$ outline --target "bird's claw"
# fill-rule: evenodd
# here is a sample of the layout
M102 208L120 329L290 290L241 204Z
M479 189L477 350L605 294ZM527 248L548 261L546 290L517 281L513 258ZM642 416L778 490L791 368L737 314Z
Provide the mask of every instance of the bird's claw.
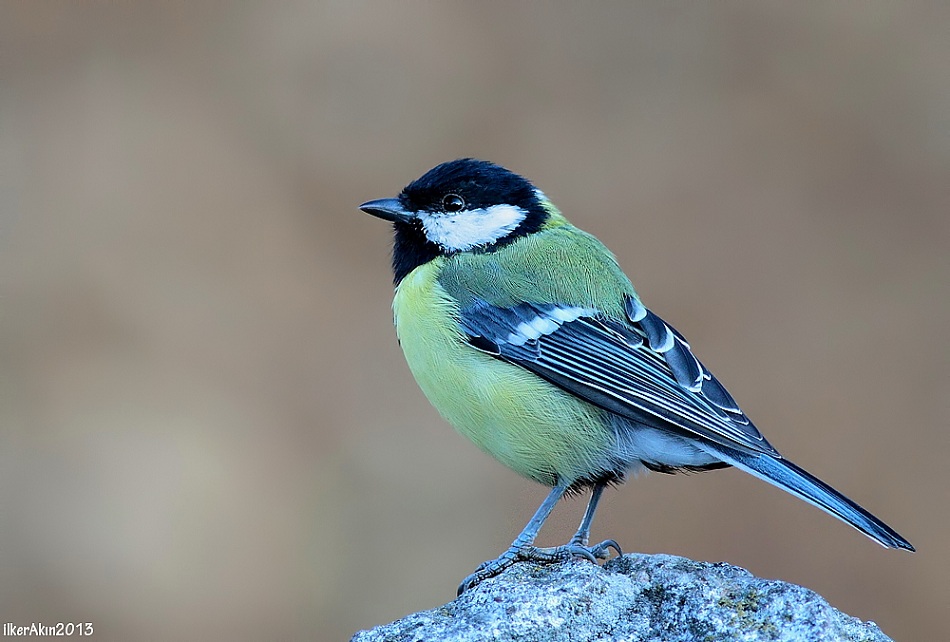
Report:
M610 549L612 549L616 552L617 556L622 556L623 554L619 544L613 539L603 541L589 549L592 555L599 560L605 560L609 558L610 554Z

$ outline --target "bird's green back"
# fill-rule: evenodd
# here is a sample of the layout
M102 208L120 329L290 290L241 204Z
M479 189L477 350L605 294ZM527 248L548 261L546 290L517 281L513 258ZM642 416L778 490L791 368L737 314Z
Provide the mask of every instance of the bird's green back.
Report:
M441 286L464 308L478 298L498 307L512 307L524 302L545 303L596 308L609 317L624 319L624 295L636 296L633 286L619 266L613 254L595 237L571 225L554 207L549 207L550 217L543 229L491 252L459 253L447 258L438 279Z

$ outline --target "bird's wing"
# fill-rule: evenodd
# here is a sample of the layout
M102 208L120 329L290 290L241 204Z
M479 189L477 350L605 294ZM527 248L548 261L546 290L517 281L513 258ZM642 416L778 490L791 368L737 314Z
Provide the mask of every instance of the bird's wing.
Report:
M610 320L593 308L534 303L524 303L511 307L499 307L478 299L460 311L460 325L472 346L495 357L527 369L572 394L614 413L648 425L674 427L728 447L751 453L779 456L741 410L730 394L693 354L684 337L645 307L635 297L628 296L625 302L626 321Z

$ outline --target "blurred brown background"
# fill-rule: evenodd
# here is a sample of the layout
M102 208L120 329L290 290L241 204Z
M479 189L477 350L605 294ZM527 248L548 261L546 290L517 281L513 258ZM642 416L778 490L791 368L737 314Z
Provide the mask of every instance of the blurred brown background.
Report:
M679 328L778 448L885 519L919 547L916 555L887 551L810 506L735 470L685 477L650 475L608 494L593 535L616 537L626 549L725 561L813 588L848 613L877 622L897 640L940 639L949 602L950 360L950 6L946 3L460 4L336 2L271 3L3 3L0 17L0 621L92 621L99 639L334 639L452 599L459 579L507 546L547 491L505 470L455 434L430 408L409 376L390 324L389 228L355 209L362 200L390 195L437 162L469 154L497 161L532 178L576 224L606 239L652 308ZM584 502L561 505L541 541L558 544L573 532Z

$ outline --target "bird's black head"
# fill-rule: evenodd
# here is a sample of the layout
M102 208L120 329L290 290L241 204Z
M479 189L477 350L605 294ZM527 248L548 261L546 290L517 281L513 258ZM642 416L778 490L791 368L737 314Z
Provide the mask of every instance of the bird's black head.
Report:
M540 229L549 215L542 204L543 195L526 179L500 166L486 161L466 158L440 164L405 187L398 198L371 201L359 206L363 211L394 222L395 232L393 266L397 283L416 267L440 255L469 251L491 251Z

